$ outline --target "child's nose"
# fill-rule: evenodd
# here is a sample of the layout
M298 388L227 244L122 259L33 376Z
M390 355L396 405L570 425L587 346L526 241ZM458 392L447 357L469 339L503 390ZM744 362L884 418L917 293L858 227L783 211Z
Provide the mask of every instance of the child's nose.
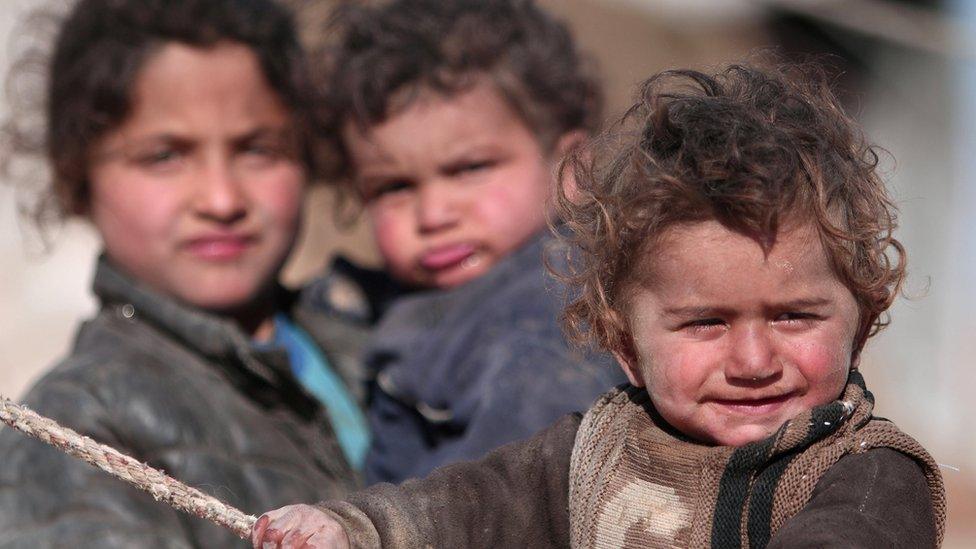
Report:
M458 219L456 201L449 184L437 182L429 182L419 186L417 205L417 213L418 225L421 232L434 232L454 225Z
M740 326L733 329L732 353L725 370L726 379L752 383L764 381L777 376L782 372L782 364L776 359L768 330L761 326Z
M232 222L246 215L246 203L239 178L234 172L229 161L220 160L207 162L199 171L197 179L194 183L196 188L194 205L196 211L200 216L224 223Z

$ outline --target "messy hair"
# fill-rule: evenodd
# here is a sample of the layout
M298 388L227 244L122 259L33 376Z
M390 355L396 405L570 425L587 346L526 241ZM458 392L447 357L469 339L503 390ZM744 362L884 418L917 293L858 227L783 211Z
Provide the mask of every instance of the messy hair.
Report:
M169 41L206 49L224 41L242 44L253 51L270 86L293 116L301 143L306 143L303 159L311 174L315 166L305 121L311 118L312 84L290 12L272 0L80 0L65 17L39 10L30 18L31 25L57 28L52 52L43 51L45 45L26 50L8 78L8 89L16 87L19 80L43 72L43 105L14 111L1 129L5 147L0 164L5 169L27 157L45 160L50 168L48 190L30 212L40 224L74 214L85 214L89 205L89 150L103 135L122 124L132 108L132 88L142 66L162 46ZM28 177L41 178L35 171Z
M559 189L556 206L576 256L566 277L574 292L562 319L571 339L613 351L630 350L631 336L627 322L628 294L640 280L641 264L670 227L713 219L730 230L753 238L767 254L775 243L778 230L806 221L814 226L835 273L854 295L860 311L860 327L855 341L856 349L888 323L886 313L905 278L905 250L892 233L896 226L896 209L877 171L879 152L866 142L856 123L839 106L825 74L814 66L782 65L771 67L733 65L714 75L690 70L664 71L643 82L636 102L604 136L567 158L561 169L575 178L575 190Z
M409 105L420 92L430 90L448 96L465 90L486 76L548 150L563 133L575 130L594 132L599 122L602 101L600 87L581 56L567 27L535 5L533 0L396 0L381 2L346 2L337 8L329 27L337 40L323 52L326 68L323 80L326 90L323 138L331 141L334 179L349 180L352 166L341 136L343 127L351 121L362 130L379 123Z

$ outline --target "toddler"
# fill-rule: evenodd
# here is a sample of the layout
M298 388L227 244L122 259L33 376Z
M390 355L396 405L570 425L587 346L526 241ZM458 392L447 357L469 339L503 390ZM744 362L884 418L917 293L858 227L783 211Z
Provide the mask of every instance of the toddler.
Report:
M595 397L619 381L608 356L585 356L570 349L555 320L563 299L562 286L546 276L544 254L557 263L563 251L549 249L546 227L555 162L594 128L599 115L598 86L586 73L567 28L527 0L403 0L383 3L347 5L336 14L339 43L333 55L327 107L334 111L325 137L334 136L340 180L362 202L387 270L402 290L386 307L365 354L366 367L377 379L368 410L374 442L366 460L365 480L399 482L455 460L479 458L495 446L531 435L569 411L587 406Z

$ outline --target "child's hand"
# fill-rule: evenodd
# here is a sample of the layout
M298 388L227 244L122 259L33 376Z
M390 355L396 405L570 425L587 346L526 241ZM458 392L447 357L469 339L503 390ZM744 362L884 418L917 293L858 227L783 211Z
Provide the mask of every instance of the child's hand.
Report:
M310 505L290 505L264 514L256 522L252 531L252 542L255 549L273 548L290 549L349 549L349 541L343 527L326 513Z

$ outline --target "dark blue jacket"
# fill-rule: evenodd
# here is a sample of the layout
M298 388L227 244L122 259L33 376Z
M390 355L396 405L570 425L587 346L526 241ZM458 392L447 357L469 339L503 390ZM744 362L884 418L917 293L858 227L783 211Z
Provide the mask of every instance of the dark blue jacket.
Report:
M600 394L624 380L611 358L601 355L585 356L565 341L557 320L564 302L563 287L545 272L543 252L556 262L563 255L556 240L540 235L476 280L454 289L418 292L400 297L389 306L376 328L365 356L366 366L378 374L369 412L374 443L366 460L366 482L398 482L411 477L424 476L438 466L455 461L479 458L497 446L532 435L568 412L587 409Z

